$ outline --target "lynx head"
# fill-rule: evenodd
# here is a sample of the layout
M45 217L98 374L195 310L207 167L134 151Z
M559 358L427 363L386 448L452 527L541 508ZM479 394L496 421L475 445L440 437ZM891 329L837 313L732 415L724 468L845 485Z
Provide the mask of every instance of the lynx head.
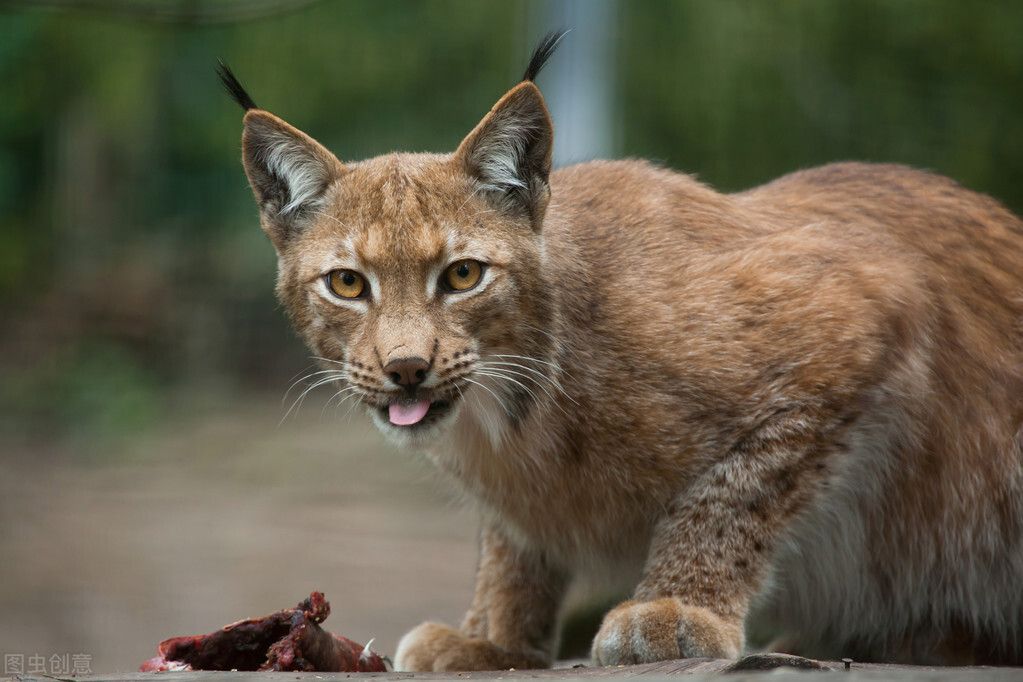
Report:
M244 166L260 211L262 226L276 249L279 264L277 292L299 332L322 364L323 376L366 407L383 433L404 444L425 445L451 425L462 410L497 404L512 427L531 407L539 391L533 385L549 371L550 337L544 331L550 316L544 268L542 223L548 200L553 132L551 119L533 79L563 34L551 34L538 47L522 82L505 94L452 154L391 154L356 163L343 163L312 138L267 111L260 110L225 66L219 72L230 93L246 110L242 145Z

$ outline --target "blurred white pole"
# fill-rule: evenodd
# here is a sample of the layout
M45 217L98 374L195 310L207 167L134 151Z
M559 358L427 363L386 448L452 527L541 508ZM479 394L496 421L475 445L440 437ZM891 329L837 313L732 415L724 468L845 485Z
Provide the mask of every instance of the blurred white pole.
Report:
M618 0L534 0L531 6L529 26L533 42L549 31L564 28L572 29L560 43L557 51L537 80L548 106L554 123L555 137L553 164L558 167L596 158L614 158L617 150L616 137L618 108L616 101L618 23L619 15Z

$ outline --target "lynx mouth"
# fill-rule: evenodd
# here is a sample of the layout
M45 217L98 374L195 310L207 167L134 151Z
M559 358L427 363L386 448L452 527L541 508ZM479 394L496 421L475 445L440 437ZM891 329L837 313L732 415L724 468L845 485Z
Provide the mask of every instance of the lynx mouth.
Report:
M427 399L423 399L415 401L398 400L378 409L382 417L392 425L403 429L415 429L425 427L438 421L450 412L452 405L449 401L440 400L434 401Z

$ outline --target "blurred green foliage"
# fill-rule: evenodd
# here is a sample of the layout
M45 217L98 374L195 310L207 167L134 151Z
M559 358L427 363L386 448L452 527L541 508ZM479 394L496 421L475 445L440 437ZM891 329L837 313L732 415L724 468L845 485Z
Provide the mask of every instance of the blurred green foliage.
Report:
M1023 4L1014 2L860 1L839 2L689 2L639 3L645 11L631 11L624 64L625 153L669 159L669 164L697 172L720 188L735 189L754 185L797 168L848 159L900 162L945 173L974 189L991 193L1018 212L1023 208L1020 180L1023 169L1023 38Z
M157 419L169 402L198 389L232 395L267 389L283 394L291 376L309 363L272 298L274 255L262 234L239 160L240 111L221 91L212 69L218 57L228 62L259 103L317 138L346 160L397 150L450 150L520 74L529 47L543 31L543 2L475 0L300 2L282 12L231 22L231 7L245 7L244 0L90 2L91 11L74 11L74 0L39 9L26 2L0 10L0 426L29 440L138 427ZM1023 3L931 0L820 2L636 0L619 3L615 70L618 155L651 158L693 173L723 190L742 189L798 168L843 159L900 162L935 170L997 197L1019 213L1023 207ZM217 8L216 22L203 23L202 8ZM152 8L181 9L163 16Z

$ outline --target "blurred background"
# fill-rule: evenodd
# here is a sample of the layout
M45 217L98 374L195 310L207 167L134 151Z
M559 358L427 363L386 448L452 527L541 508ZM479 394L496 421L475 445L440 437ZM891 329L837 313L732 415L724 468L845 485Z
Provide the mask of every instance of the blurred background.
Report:
M392 655L400 633L427 617L456 623L471 596L476 522L446 501L417 457L388 450L362 418L339 411L325 388L288 414L311 362L273 298L275 255L263 234L240 163L241 110L222 93L212 66L224 58L260 105L319 139L344 161L399 150L450 151L520 75L534 42L552 27L574 28L537 82L548 98L555 124L559 165L596 156L645 157L694 174L723 191L745 188L797 169L836 160L892 161L933 169L1023 212L1023 3L932 0L768 3L751 0L682 1L384 0L0 0L0 654L38 672L63 674L61 657L81 653L93 672L129 671L151 656L164 637L210 631L232 621L291 606L317 588L334 604L327 628Z

